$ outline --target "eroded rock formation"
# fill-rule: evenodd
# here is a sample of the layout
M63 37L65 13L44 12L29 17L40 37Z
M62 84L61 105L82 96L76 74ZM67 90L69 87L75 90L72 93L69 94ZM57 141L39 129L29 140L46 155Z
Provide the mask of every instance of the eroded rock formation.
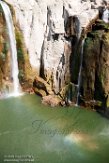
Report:
M93 32L88 33L87 36L84 47L84 59L83 63L82 80L82 85L81 90L82 88L82 93L85 99L84 99L85 101L94 100L98 101L97 100L101 102L101 107L104 109L109 106L108 102L109 100L109 59L109 25L101 21L97 21L96 23L97 24L93 26L92 31Z

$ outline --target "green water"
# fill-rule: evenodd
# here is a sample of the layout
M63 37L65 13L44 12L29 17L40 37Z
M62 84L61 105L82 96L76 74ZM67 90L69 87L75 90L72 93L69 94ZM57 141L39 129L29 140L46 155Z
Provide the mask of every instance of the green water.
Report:
M80 109L76 108L52 108L41 105L40 98L34 95L26 95L21 97L5 99L0 101L0 163L7 162L22 162L29 163L27 162L42 163L109 163L109 121L98 114L94 112Z

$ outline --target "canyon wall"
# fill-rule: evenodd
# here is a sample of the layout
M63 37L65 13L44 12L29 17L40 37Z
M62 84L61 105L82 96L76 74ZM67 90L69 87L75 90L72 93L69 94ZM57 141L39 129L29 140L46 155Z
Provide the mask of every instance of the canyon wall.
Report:
M48 83L52 85L53 90L58 93L62 87L69 83L71 76L71 71L70 60L72 53L72 42L74 42L74 38L78 39L81 35L82 28L86 27L90 22L98 16L98 7L102 1L98 0L94 1L90 0L83 0L85 1L77 0L51 0L53 1L47 0L41 0L43 1L37 0L5 0L9 3L14 7L17 21L19 24L24 37L24 39L28 53L29 53L29 58L32 68L36 70L37 74L44 78Z

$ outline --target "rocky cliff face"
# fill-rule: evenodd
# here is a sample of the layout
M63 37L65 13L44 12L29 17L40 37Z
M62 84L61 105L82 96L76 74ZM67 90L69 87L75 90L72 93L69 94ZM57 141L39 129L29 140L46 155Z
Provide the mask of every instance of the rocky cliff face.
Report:
M82 0L51 0L53 1L47 0L27 0L29 1L23 0L5 0L9 3L14 7L16 15L17 20L23 33L25 42L29 55L30 62L32 66L37 72L37 74L44 78L47 82L51 84L54 91L58 93L62 87L69 83L71 75L70 72L70 60L72 53L72 42L76 42L73 38L80 38L82 28L87 26L90 22L98 16L98 12L97 8L100 4L100 0L93 1L91 0L80 1Z
M0 8L0 96L1 94L1 93L4 89L6 93L7 89L7 83L10 84L12 83L8 81L11 81L10 74L11 73L10 70L10 55L9 46L8 37L6 33L6 23L3 16L3 11L1 7Z
M85 103L86 101L95 100L101 102L101 105L104 110L107 105L108 108L109 104L108 105L109 97L108 99L109 91L109 25L101 21L97 21L96 23L97 24L92 27L92 31L87 34L87 37L84 46L84 58L83 62L82 81L82 85L81 83L82 89L82 94L84 97Z

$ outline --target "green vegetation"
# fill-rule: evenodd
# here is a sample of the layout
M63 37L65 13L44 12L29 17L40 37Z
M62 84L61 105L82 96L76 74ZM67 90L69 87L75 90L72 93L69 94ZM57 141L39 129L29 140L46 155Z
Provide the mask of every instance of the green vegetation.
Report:
M28 80L32 78L32 73L29 61L29 55L28 57L27 48L26 50L23 36L22 32L21 32L19 27L18 24L16 24L15 29L16 40L17 50L18 63L19 71L19 79L22 85L22 81L24 84L24 81L26 86L27 84L30 88L29 83L31 86L31 82L32 81Z
M5 56L6 56L9 49L9 44L10 43L6 42L4 44L3 52Z
M2 14L3 10L0 4L0 11Z
M100 29L109 30L109 24L104 22L105 21L100 21L99 24L98 24Z
M21 69L19 71L18 77L20 81L23 81L25 77L24 71Z
M24 63L24 59L23 48L23 42L22 44L23 37L20 32L21 31L16 31L16 35L17 49L18 57L18 61L23 61Z
M23 44L23 37L20 31L16 28L16 34L15 32L16 36L17 50L18 63L19 67L19 80L21 81L25 80L25 67L24 69L25 63L25 58L24 57L25 53L24 55Z

